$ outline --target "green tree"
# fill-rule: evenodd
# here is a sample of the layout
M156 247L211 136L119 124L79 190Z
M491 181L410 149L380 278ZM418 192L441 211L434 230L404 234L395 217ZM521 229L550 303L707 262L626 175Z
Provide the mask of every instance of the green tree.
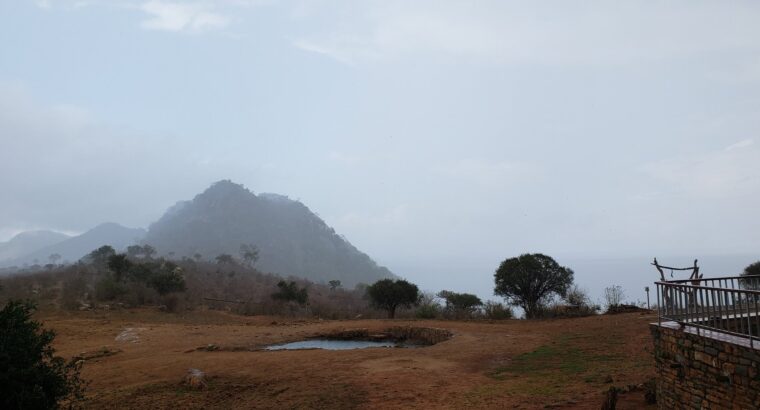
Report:
M62 358L56 356L51 344L55 336L53 330L44 330L39 322L32 320L31 316L35 308L30 302L9 301L0 312L0 408L9 409L55 409L83 398L83 384L79 376L80 366L73 361L67 362Z
M445 301L447 311L453 313L456 317L464 316L468 316L475 312L477 308L483 305L483 303L476 295L467 293L460 293L444 290L439 292L437 296Z
M405 280L382 279L367 287L366 293L369 298L372 305L376 308L386 310L389 318L394 318L398 307L410 308L418 303L420 297L420 293L417 286Z
M147 244L142 246L142 251L143 254L146 259L152 259L153 257L157 252L155 248L150 245Z
M116 282L121 282L125 280L128 273L132 268L134 264L128 259L126 254L116 254L109 257L107 266L114 274L114 278Z
M169 262L164 262L157 270L152 273L147 281L147 285L156 290L161 296L171 293L184 291L186 288L186 284L180 267L173 263Z
M110 257L116 254L114 248L108 245L105 245L91 252L86 256L83 259L87 262L99 267L106 267Z
M248 267L253 267L259 258L259 252L258 248L254 245L250 244L242 244L240 247L240 257Z
M235 263L234 257L232 255L226 254L220 254L215 258L218 265L231 265Z
M292 281L288 282L284 281L279 281L277 285L278 291L272 294L271 296L274 300L278 300L288 302L296 302L300 305L305 305L308 300L308 291L306 287L300 288L297 286L296 282Z
M750 278L741 279L740 282L745 289L752 290L756 290L760 289L760 260L747 266L742 273L741 276L750 276Z
M743 276L747 276L760 275L760 261L757 261L747 266L744 270L742 274Z
M561 266L550 256L538 254L526 254L504 260L495 272L495 294L502 296L512 305L522 307L528 319L536 317L541 307L543 307L548 299L556 295L564 296L573 281L573 271L568 268Z
M329 286L331 291L335 291L337 289L341 287L341 285L342 285L340 280L330 280L328 283Z

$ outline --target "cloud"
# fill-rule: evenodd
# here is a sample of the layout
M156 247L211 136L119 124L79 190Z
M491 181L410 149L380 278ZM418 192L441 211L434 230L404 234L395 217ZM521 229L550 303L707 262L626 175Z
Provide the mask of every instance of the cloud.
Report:
M349 154L343 152L337 151L331 151L328 155L328 160L345 165L350 166L354 165L362 161L361 157L357 155Z
M356 212L350 212L334 218L330 218L339 232L344 231L348 232L366 229L381 230L393 230L403 226L409 223L411 215L409 206L405 204L400 204L387 209L378 213Z
M176 32L183 31L187 31L198 32L208 30L225 28L231 21L225 16L215 11L211 3L201 3L199 2L189 3L154 1L150 1L141 5L140 9L152 17L141 22L141 27L148 30L155 30Z
M695 155L674 157L645 164L642 169L647 175L659 182L664 184L664 189L668 192L690 196L697 200L702 199L717 199L731 202L732 199L755 197L760 201L760 160L760 150L755 147L753 139L746 139L717 151Z
M499 186L503 186L530 179L535 182L535 177L539 176L539 169L535 166L524 162L500 160L495 161L481 158L465 158L453 162L443 167L438 167L434 170L437 174L466 183L472 183L488 187Z
M0 84L0 184L4 197L0 204L0 227L6 231L45 228L61 231L83 231L105 221L114 221L135 226L143 226L157 217L164 207L183 197L182 189L174 183L161 189L149 188L145 181L172 180L179 184L198 184L197 175L202 171L180 141L168 139L102 125L86 107L63 104L43 104L31 96L23 87ZM143 201L148 196L146 190L152 191L150 201ZM203 186L208 181L207 177L200 179ZM194 186L188 192L195 192L200 187Z
M743 148L749 147L753 145L755 140L751 139L746 139L741 141L740 141L731 145L725 148L725 151L730 151Z
M350 64L428 54L448 55L454 58L466 58L502 64L569 64L574 65L639 63L723 50L759 49L760 27L755 23L760 16L760 6L750 3L733 3L729 4L678 2L659 3L645 2L597 2L585 6L560 1L556 2L529 3L502 1L483 1L475 3L438 0L412 2L386 0L334 5L329 13L315 8L301 17L330 19L327 30L308 33L295 40L293 45L304 50L329 56L341 62Z

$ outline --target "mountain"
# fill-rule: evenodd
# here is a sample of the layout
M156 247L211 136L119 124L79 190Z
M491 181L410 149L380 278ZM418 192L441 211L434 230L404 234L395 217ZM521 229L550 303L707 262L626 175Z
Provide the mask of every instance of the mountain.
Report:
M61 261L75 262L93 250L104 245L110 245L118 251L123 249L132 244L139 242L145 234L145 230L140 228L128 228L115 223L103 223L82 234L48 246L14 259L4 264L8 266L13 265L20 266L24 264L32 264L36 260L42 264L47 263L50 255L57 254L61 256Z
M0 242L0 263L21 257L32 253L41 249L61 242L71 237L58 232L43 230L31 231L20 233L6 242Z
M353 246L304 205L285 196L274 194L254 194L242 186L228 181L219 181L190 201L179 202L168 210L159 220L151 225L143 242L152 245L163 255L173 251L176 256L192 256L199 252L205 259L212 259L223 252L235 256L239 254L241 244L253 244L260 250L260 257L256 265L260 271L303 277L317 282L338 279L346 286L350 287L360 283L371 283L381 278L394 277L389 270L376 264L371 258Z

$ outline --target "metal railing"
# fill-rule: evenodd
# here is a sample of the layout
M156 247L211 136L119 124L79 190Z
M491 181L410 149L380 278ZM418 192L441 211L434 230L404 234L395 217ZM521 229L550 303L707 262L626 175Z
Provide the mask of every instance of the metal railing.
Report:
M756 340L760 341L760 276L732 276L727 277L665 281L656 282L658 306L658 323L665 321L673 321L683 325L693 326L698 329L705 329L749 339L750 344L753 348Z

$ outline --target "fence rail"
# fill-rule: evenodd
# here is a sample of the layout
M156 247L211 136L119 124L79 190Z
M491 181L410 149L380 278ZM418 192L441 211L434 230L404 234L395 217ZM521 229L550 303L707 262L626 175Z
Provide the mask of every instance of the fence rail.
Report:
M748 338L751 346L760 341L760 276L733 276L727 277L677 280L656 282L658 305L658 322L673 321L681 324L741 337Z

